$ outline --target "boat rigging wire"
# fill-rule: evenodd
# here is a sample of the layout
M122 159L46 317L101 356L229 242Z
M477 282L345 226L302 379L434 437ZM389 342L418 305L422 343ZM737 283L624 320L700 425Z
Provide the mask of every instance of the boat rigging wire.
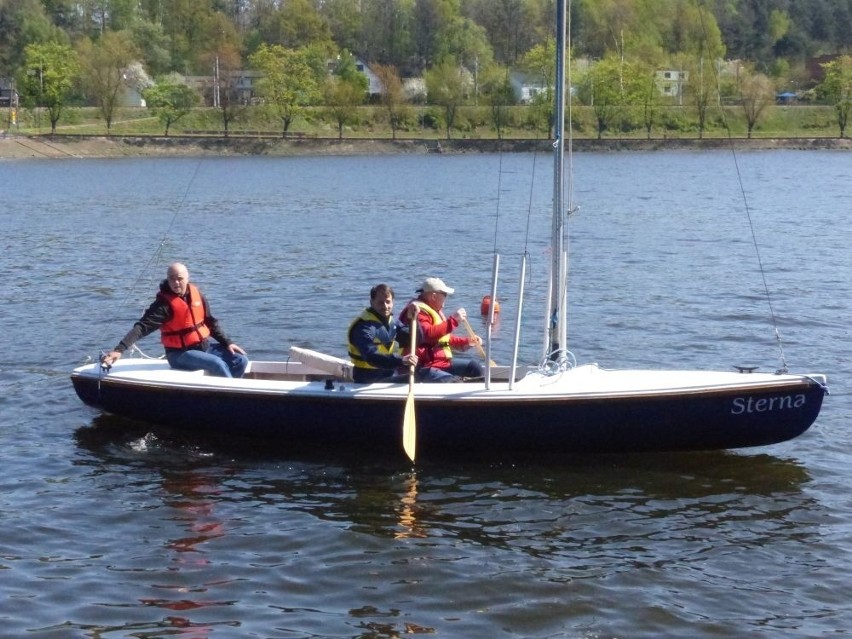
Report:
M780 368L775 372L780 373L788 373L788 368L773 302L761 254L754 223L751 212L751 207L745 189L730 124L723 108L719 105L720 118L727 135L727 140L732 156L740 192L762 281L765 296L769 311L780 362ZM710 11L706 8L704 0L697 0L699 18L705 43L709 43L707 26L705 20L705 12ZM718 70L715 65L711 65L714 77L715 85L719 86Z
M149 271L153 264L158 263L162 256L165 245L168 243L170 233L177 219L183 208L199 172L203 157L199 157L192 174L180 199L175 207L170 221L156 249L142 268L133 282L127 289L126 293L117 306L116 311L123 309L127 305L133 290L135 290L145 273ZM106 338L106 328L104 328L97 340L96 344L102 344ZM148 357L139 349L134 347L131 351L136 350L144 357Z

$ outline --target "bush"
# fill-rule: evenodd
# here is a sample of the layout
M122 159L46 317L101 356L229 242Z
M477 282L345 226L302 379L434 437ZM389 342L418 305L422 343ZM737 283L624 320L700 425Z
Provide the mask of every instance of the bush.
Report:
M417 122L419 127L427 129L437 130L442 127L442 116L436 109L430 108L425 111L421 111L418 117L418 121Z

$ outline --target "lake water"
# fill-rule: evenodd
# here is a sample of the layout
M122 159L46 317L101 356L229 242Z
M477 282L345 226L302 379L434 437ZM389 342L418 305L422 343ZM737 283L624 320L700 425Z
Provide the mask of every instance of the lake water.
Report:
M737 364L828 374L832 393L815 425L802 437L780 445L744 451L565 459L425 460L413 470L402 455L381 459L364 448L299 458L281 450L232 448L226 443L186 438L99 414L78 401L67 378L72 367L114 345L146 307L170 260L184 260L233 338L257 358L283 359L293 343L343 356L347 323L367 304L369 287L382 280L395 287L400 307L425 276L440 276L457 289L450 306L465 306L480 329L479 302L490 290L493 253L500 252L500 320L494 331L494 360L505 363L511 354L521 253L530 253L520 359L527 364L539 358L551 178L549 156L515 155L14 161L0 163L2 239L2 408L0 484L0 636L44 638L389 638L420 633L451 638L540 637L812 637L844 635L852 625L852 530L850 400L851 155L841 152L792 152L578 154L575 163L577 213L571 217L570 347L580 362L595 361L606 367L727 368ZM153 335L139 345L153 355L160 350Z

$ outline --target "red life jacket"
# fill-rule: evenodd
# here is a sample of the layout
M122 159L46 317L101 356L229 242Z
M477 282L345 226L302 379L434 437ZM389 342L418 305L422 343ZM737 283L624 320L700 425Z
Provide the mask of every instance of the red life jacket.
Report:
M171 292L165 293L161 291L157 294L158 298L168 303L171 309L171 318L160 326L162 345L167 348L187 348L198 344L210 336L210 331L205 322L204 306L200 292L191 282L188 286L189 305L183 298Z
M440 337L436 342L430 343L425 343L425 338L421 343L417 345L417 354L419 361L418 365L422 367L429 367L443 369L449 368L453 355L450 345L450 334L448 333ZM424 302L417 300L411 301L418 309L421 313L425 313L429 316L431 325L437 325L447 321L443 314L436 311L430 306ZM415 321L419 321L418 317Z

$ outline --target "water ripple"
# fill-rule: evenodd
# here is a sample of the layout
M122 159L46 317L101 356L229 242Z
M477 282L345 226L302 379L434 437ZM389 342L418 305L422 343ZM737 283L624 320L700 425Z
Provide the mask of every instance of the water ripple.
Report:
M231 335L257 357L281 359L291 343L345 355L346 328L378 280L394 285L400 306L425 276L440 275L458 290L451 302L472 310L490 289L492 230L499 225L501 317L494 331L494 359L509 360L516 308L517 268L526 234L533 156L458 156L182 159L4 163L0 173L14 172L14 188L4 192L2 257L4 333L0 492L0 566L5 576L0 618L9 637L390 637L420 633L469 638L723 636L812 637L842 633L852 624L847 601L852 511L849 506L850 396L848 269L849 226L836 223L848 214L848 157L840 153L748 153L739 158L764 268L761 275L728 153L582 154L576 164L581 212L570 219L571 274L569 336L577 358L608 366L780 366L771 315L776 317L790 367L829 373L833 391L816 425L802 438L774 447L735 453L506 460L420 464L414 472L399 459L377 458L364 450L293 455L284 448L190 437L100 415L76 401L67 378L70 368L116 342L145 308L170 259L184 259ZM523 331L522 360L538 359L539 310L544 307L550 175L536 171ZM507 175L497 211L497 167ZM772 294L772 311L764 297L763 274ZM141 347L157 351L153 336Z

